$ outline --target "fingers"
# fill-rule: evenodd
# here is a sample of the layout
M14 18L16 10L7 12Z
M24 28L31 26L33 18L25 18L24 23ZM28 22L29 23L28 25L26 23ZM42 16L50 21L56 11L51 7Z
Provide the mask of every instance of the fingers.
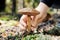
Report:
M27 20L27 16L25 15L23 15L20 20L20 24L24 26L24 27L28 26L26 24Z
M34 16L31 16L31 20L33 21L34 20Z
M34 31L36 29L33 27L31 27L31 30Z
M25 22L22 20L20 22L20 32L24 33L26 29L26 25L27 26Z
M27 24L27 17L28 19L27 15L23 15L20 20L20 25L21 29L20 27L21 30L26 30ZM31 28L32 32L33 31L37 28L35 27L36 23L34 22L35 18L34 16L31 16L31 24L33 24Z
M20 32L23 34L25 32L26 28L22 25L20 23Z
M20 24L23 25L25 27L28 25L22 20L21 19Z
M20 24L20 31L25 31L26 29L24 26Z
M25 15L23 15L20 20L20 21L18 25L20 29L20 32L24 33L26 29L26 25L27 27L26 23L27 19L26 21L27 16Z

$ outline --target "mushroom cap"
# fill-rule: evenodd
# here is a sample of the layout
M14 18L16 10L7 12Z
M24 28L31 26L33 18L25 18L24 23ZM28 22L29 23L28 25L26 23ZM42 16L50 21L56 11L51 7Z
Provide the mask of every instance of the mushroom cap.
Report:
M25 8L21 9L17 12L20 14L22 14L34 16L39 14L40 12L34 9L28 8Z

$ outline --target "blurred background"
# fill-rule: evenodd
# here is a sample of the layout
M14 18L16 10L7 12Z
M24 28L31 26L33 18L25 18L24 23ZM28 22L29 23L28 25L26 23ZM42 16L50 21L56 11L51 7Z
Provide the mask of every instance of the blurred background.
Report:
M19 21L19 18L22 16L16 12L22 8L27 7L32 8L36 8L38 5L40 1L41 0L1 0L0 3L0 17L2 16L9 15L11 18L13 16L14 17L17 16L18 18ZM50 11L49 9L48 13L53 14L53 13L57 13L58 10L56 9L50 8ZM4 18L2 18L2 19L3 19ZM14 19L15 18L13 18L13 19ZM1 18L0 18L0 19L1 19Z
M14 19L15 17L18 17L18 19L17 20L19 20L20 17L22 16L20 14L17 13L18 10L20 10L21 8L24 8L24 7L35 8L39 4L40 0L2 0L0 1L0 18L1 20L7 20L8 18L6 18L6 16L9 16L12 19L13 18ZM4 17L2 17L3 15ZM1 17L2 17L2 18ZM4 18L5 17L5 18ZM13 18L14 17L14 18Z
M39 4L40 0L2 0L0 1L0 17L5 16L6 17L5 15L7 15L8 16L9 15L9 17L14 19L15 18L16 19L15 17L19 18L17 20L19 20L20 17L22 16L16 12L22 8L24 8L24 7L29 7L29 8L36 8L38 5ZM53 14L53 13L57 13L58 10L57 9L50 8L50 10L48 11L48 13ZM0 18L0 19L4 19L4 18ZM13 17L14 17L14 18ZM8 18L7 19L8 19Z

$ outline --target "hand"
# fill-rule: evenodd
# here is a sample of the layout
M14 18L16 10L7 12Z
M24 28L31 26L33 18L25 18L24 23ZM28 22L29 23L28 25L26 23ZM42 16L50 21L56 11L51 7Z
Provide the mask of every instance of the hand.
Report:
M27 24L27 20L28 16L27 15L23 15L20 20L20 29L24 31L26 30ZM33 22L34 16L31 16L31 22ZM34 29L32 26L31 29Z
M31 29L33 32L37 27L38 24L43 21L43 20L46 16L46 14L40 13L40 14L35 16L31 16L31 23L32 21L31 26L32 24ZM20 24L21 30L26 30L27 24L27 20L28 16L27 15L23 15L20 20Z
M25 31L26 29L27 23L26 25L27 19L27 15L23 15L20 20L19 25L21 31Z

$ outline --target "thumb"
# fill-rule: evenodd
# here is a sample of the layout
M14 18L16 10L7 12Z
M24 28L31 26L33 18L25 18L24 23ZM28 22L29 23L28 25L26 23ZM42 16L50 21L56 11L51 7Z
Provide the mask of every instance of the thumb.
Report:
M35 16L33 17L31 18L33 18L31 22L32 26L32 27L36 27L37 25L37 21Z

